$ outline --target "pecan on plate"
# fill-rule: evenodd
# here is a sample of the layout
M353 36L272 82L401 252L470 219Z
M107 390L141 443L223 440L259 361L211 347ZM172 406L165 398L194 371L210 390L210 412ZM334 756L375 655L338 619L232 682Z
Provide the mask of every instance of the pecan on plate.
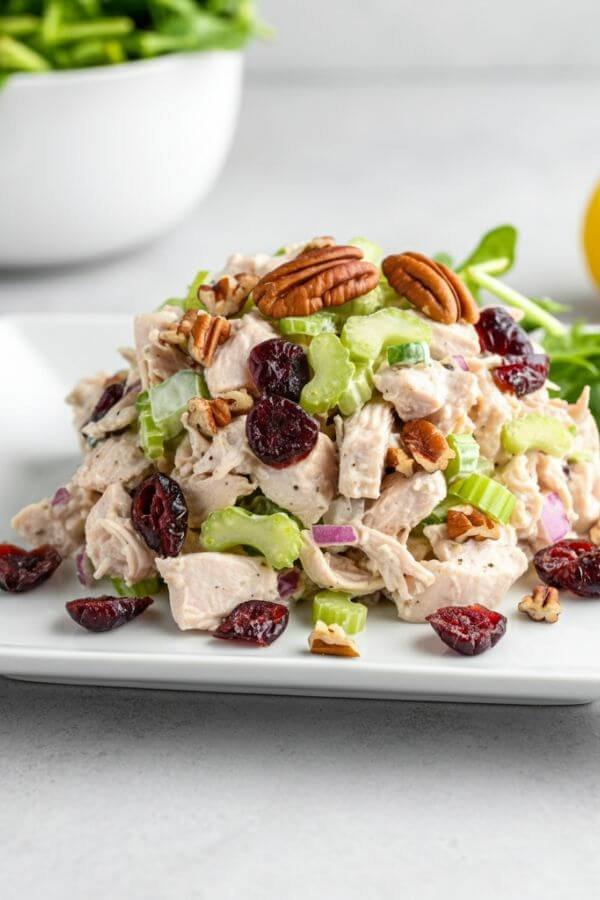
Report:
M161 332L160 337L161 341L177 346L186 353L196 362L209 367L213 360L217 347L229 338L231 331L231 323L226 319L219 316L213 316L201 310L191 310L186 312L180 322Z
M402 427L402 438L405 447L418 465L428 472L441 471L445 470L450 459L455 458L455 453L450 447L446 439L440 430L430 422L424 419L406 422Z
M479 319L479 309L467 286L449 267L437 262L422 254L413 252L405 252L401 254L388 256L383 260L382 270L394 290L430 318L445 324L452 324L461 320L474 325Z
M554 587L539 584L535 587L531 595L525 596L518 606L518 610L528 615L532 620L539 621L545 621L551 623L556 623L561 612L558 590Z
M346 634L345 630L340 626L336 624L328 625L322 621L318 620L308 639L310 652L315 654L340 656L349 657L358 657L360 654L356 642Z
M351 246L327 246L306 251L263 276L254 289L253 296L261 312L266 316L277 318L289 316L306 316L328 307L336 307L368 292L376 286L379 280L379 270L372 264L364 260L362 249Z
M470 538L479 541L490 539L495 540L499 539L501 532L499 525L485 514L469 505L452 507L448 512L446 525L448 537L458 543L462 543Z
M207 284L200 285L197 292L198 299L203 303L212 315L225 317L235 315L240 311L259 279L256 275L243 272L235 275L225 275L217 281L211 285Z

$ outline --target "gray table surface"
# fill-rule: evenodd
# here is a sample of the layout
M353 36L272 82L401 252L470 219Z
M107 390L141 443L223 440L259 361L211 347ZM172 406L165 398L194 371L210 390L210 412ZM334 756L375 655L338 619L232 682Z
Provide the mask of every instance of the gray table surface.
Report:
M405 897L592 898L600 891L598 848L600 784L600 707L529 708L232 696L30 685L0 680L0 893L3 898L120 898ZM462 255L484 229L508 219L522 228L521 257L513 280L527 292L552 294L593 315L596 302L580 259L578 231L583 203L598 175L600 79L485 78L384 81L363 78L336 85L285 82L275 77L248 86L235 148L218 187L196 215L160 242L110 262L61 271L0 274L0 311L126 311L151 308L167 296L179 293L201 264L217 267L229 249L265 250L311 234L333 233L342 239L363 232L392 249L450 250Z

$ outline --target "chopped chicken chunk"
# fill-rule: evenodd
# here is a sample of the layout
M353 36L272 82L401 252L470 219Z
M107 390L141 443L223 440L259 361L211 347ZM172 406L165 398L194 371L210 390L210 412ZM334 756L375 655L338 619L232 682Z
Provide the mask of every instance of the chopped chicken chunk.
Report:
M88 514L98 498L98 494L69 483L65 489L69 494L65 502L54 502L49 498L26 506L14 517L11 524L15 531L33 546L49 544L55 547L64 558L74 553L84 542L85 524Z
M131 498L122 485L117 483L109 485L88 516L85 529L86 553L95 568L94 576L97 580L108 575L118 577L132 584L149 577L155 573L154 554L134 528L131 519Z
M379 575L360 567L348 558L339 554L323 551L315 542L310 531L304 531L303 536L303 542L300 554L300 560L305 573L318 586L332 590L344 591L357 596L368 594L384 588L383 578Z
M242 319L231 320L231 337L218 347L211 365L205 369L205 378L211 396L217 397L227 392L244 388L252 384L248 368L248 358L253 346L279 335L269 323L255 313L245 315Z
M430 473L419 471L409 478L396 473L389 475L384 479L381 495L365 514L364 521L367 526L390 535L397 535L402 531L412 529L427 517L446 496L447 492L446 481L441 471Z
M173 558L157 559L157 566L168 587L172 615L179 628L183 630L193 629L212 630L218 626L222 618L230 613L239 603L253 600L280 601L277 585L277 574L263 559L227 553L202 552Z
M193 368L192 362L181 350L170 344L161 342L160 333L181 320L182 311L174 307L167 307L152 313L136 315L134 325L135 353L142 386L144 390L164 380L184 368Z
M420 622L441 607L450 605L461 606L479 603L493 609L497 607L513 583L527 570L528 562L526 555L517 547L514 531L506 528L499 540L470 541L465 544L459 544L444 539L445 526L430 526L424 530L439 558L420 563L435 579L432 585L412 598L405 601L396 601L399 616L407 621Z
M339 476L339 492L349 498L378 498L380 491L386 453L392 429L393 420L390 406L386 402L369 402L361 409L343 423L343 437L340 449Z
M365 553L372 564L373 570L381 575L387 593L395 599L404 601L433 583L434 578L423 565L415 560L405 544L391 536L362 525L356 528L358 536L358 546Z
M83 488L101 493L111 484L118 482L129 488L134 487L153 469L153 465L145 456L137 444L137 436L128 432L120 436L111 437L100 443L85 457L84 461L73 477L73 483Z
M321 433L314 448L308 456L299 462L281 469L271 467L255 460L251 470L251 475L266 496L275 503L299 518L305 526L310 526L319 520L329 508L336 491L338 472L335 445L325 434Z
M190 528L198 528L210 513L227 506L234 505L237 499L249 495L256 489L256 485L246 477L230 473L221 477L213 475L207 477L200 475L181 476L177 479L184 493L188 507Z

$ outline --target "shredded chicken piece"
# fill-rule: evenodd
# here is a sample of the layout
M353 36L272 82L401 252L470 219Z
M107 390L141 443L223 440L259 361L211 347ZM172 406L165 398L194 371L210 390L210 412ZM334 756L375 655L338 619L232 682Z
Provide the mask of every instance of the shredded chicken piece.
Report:
M84 543L85 523L91 509L98 499L99 494L68 483L65 488L65 502L53 502L53 498L48 498L26 506L12 520L11 527L32 546L47 544L54 546L62 556L70 556Z
M108 486L102 496L94 506L88 516L85 529L86 553L95 568L94 577L100 579L108 575L118 577L131 584L152 576L155 572L154 554L135 530L131 520L131 498L122 485L116 482Z
M376 498L380 495L381 482L385 466L385 460L393 423L391 408L386 402L370 402L343 423L343 436L340 448L339 489L341 494L350 498Z

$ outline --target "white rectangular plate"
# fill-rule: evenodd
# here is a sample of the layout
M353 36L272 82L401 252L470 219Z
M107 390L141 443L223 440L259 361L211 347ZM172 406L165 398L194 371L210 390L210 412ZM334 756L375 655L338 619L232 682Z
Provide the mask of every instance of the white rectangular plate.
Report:
M201 633L179 632L171 619L166 595L139 619L109 634L88 634L72 622L64 610L65 601L89 593L75 580L72 563L66 562L46 585L26 595L0 594L0 674L29 680L244 692L531 703L582 703L600 697L600 601L566 599L558 625L535 624L515 610L525 587L513 590L502 606L509 619L507 633L495 649L477 658L463 658L446 649L428 625L410 625L397 620L391 603L370 610L367 630L358 637L362 657L353 660L311 656L306 649L311 614L306 603L296 606L287 631L272 647L261 649L233 646ZM0 513L3 525L0 539L13 540L9 520L22 505L50 494L68 478L78 464L78 446L63 398L77 378L101 370L114 371L122 365L115 348L130 344L130 317L34 316L0 319L0 408L3 412L0 445Z

